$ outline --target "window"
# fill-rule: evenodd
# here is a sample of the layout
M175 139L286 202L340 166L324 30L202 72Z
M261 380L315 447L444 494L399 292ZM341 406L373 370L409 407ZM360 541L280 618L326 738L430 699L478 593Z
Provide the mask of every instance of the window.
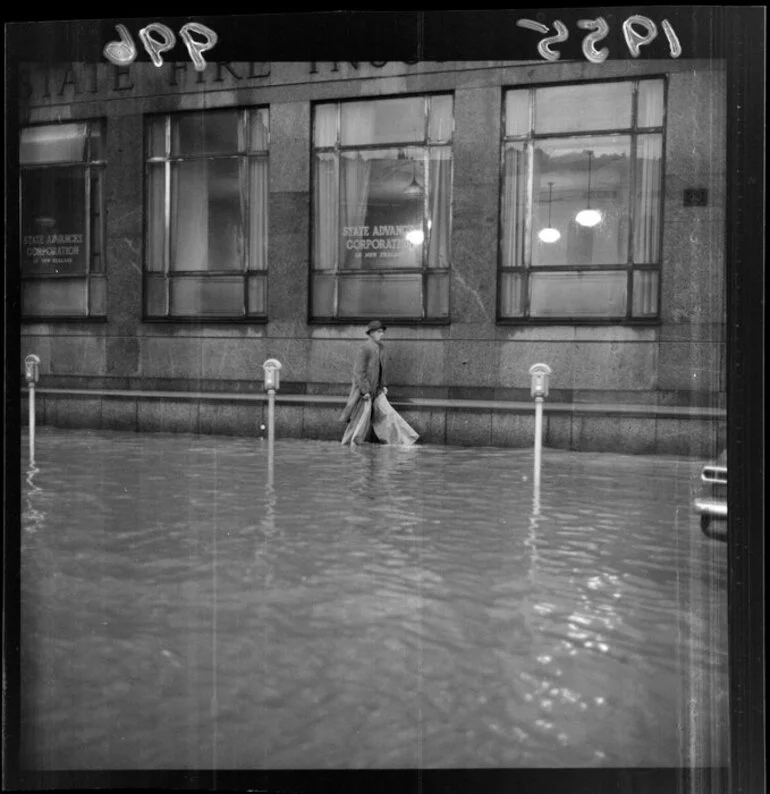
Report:
M402 321L446 320L449 316L450 217L451 206L453 102L451 94L318 104L314 106L313 228L311 317L316 320L366 320L374 317Z
M80 319L106 316L106 290L104 270L103 215L104 130L101 121L88 121L27 127L21 130L20 149L21 234L21 319Z
M657 79L523 88L505 92L499 303L499 318L527 321L632 321L657 319L659 310L664 92L664 79Z
M269 123L267 108L211 110L150 117L146 125L146 152L147 227L145 259L144 315L149 319L200 320L266 319L268 163Z

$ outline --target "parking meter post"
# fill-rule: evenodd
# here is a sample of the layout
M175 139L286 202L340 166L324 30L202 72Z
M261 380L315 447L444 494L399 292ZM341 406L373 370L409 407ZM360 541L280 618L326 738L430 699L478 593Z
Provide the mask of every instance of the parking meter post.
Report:
M541 463L542 439L542 419L544 398L548 396L549 388L549 377L552 371L548 365L541 363L531 365L529 372L531 379L531 395L535 401L534 473L534 485L536 496L539 502L539 494Z
M275 412L274 408L275 398L275 389L269 389L267 393L268 395L268 441L272 449L272 445L274 441L274 423L275 421L274 416Z
M280 362L276 359L271 358L265 361L263 365L264 373L264 382L263 386L268 395L268 443L271 451L274 440L275 400L276 393L280 386L280 370L282 366Z
M40 360L38 356L31 354L25 357L25 377L28 387L29 418L28 422L29 436L30 464L34 462L35 439L35 388L36 384L39 379L39 368Z
M534 484L536 489L539 489L541 465L542 447L542 424L543 398L539 396L535 398L535 422L534 455Z

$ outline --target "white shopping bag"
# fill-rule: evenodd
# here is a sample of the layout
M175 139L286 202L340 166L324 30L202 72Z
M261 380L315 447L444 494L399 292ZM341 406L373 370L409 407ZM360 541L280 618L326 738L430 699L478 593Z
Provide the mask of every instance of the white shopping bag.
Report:
M354 410L344 432L341 444L361 444L365 442L369 430L372 413L372 400L366 400L362 398Z
M374 432L381 441L387 444L409 446L414 444L419 437L418 433L400 416L390 404L384 394L380 394L374 402L372 425Z

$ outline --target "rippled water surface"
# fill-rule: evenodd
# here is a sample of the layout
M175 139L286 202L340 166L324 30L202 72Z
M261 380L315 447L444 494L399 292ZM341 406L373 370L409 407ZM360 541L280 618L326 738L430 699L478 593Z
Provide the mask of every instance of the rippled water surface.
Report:
M22 461L22 703L24 761L37 769L174 769L663 766L727 764L726 544L705 538L689 508L700 461L545 450L539 492L533 486L531 451L485 448L363 446L351 449L334 442L278 439L271 457L265 441L203 436L55 430L38 429L35 462Z

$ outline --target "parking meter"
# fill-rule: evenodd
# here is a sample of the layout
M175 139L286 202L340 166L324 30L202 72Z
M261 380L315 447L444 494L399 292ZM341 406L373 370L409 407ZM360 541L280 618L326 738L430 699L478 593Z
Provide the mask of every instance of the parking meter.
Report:
M264 380L263 387L265 391L278 390L280 386L280 370L282 366L280 362L276 359L272 358L264 362L263 366L264 372Z
M549 377L552 371L550 367L543 363L538 363L530 366L529 373L531 377L531 396L535 398L544 398L548 396L549 390Z
M28 385L34 387L37 383L39 379L39 368L40 360L38 356L33 354L31 354L25 357L25 377Z

